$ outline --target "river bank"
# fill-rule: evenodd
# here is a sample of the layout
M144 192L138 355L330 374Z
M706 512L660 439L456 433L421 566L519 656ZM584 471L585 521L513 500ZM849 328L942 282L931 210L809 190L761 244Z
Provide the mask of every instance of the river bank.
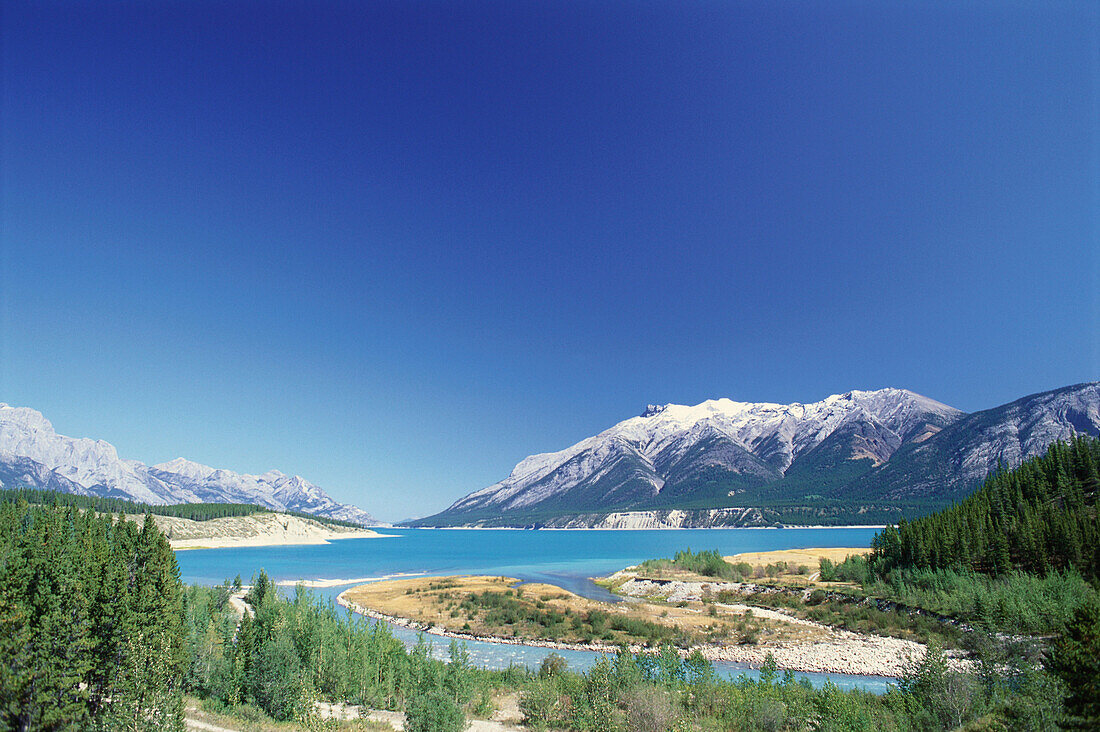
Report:
M833 628L778 610L723 603L710 603L725 615L737 616L754 624L768 624L770 628L795 626L804 632L766 633L766 640L747 642L704 642L678 648L683 656L697 650L710 661L740 664L755 668L762 666L770 652L780 669L796 672L894 677L901 674L909 663L925 654L925 646L914 641L895 638L865 635ZM516 646L615 654L621 645L597 641L587 642L569 642L519 636L515 637L458 628L434 621L424 622L402 615L384 612L356 601L350 597L360 587L341 592L336 601L353 612L403 628L432 636ZM715 618L700 608L675 608L681 617L691 614L698 623L709 623ZM651 645L632 643L626 646L635 653L653 649Z

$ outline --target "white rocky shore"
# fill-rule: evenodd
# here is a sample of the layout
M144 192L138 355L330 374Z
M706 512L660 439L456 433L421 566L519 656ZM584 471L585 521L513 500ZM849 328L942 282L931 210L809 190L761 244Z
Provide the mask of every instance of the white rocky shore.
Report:
M805 624L824 630L828 635L823 639L801 643L783 643L755 646L738 645L714 647L703 651L709 659L745 663L755 666L762 664L767 654L772 653L779 668L805 672L836 673L898 677L912 661L923 657L927 649L923 644L902 639L859 634L806 621L784 613L756 608L750 608L756 617L771 617L795 624ZM749 610L747 606L719 606L731 609Z
M922 643L898 638L860 634L804 619L786 611L736 604L715 603L717 607L732 611L813 628L822 632L825 636L812 641L747 645L706 646L701 649L709 659L760 665L768 653L772 654L780 668L806 672L837 673L898 677L912 661L922 658L928 649ZM705 597L711 599L724 591L745 595L771 589L754 583L666 581L632 578L616 588L621 594L642 599L661 599L671 602L700 601ZM611 576L612 581L629 573L629 569ZM952 663L959 666L966 665L965 661L953 658Z
M546 521L546 526L550 528L636 529L669 529L727 527L758 527L771 525L759 508L745 507L695 510L647 510L614 512L606 514L581 514L564 516Z

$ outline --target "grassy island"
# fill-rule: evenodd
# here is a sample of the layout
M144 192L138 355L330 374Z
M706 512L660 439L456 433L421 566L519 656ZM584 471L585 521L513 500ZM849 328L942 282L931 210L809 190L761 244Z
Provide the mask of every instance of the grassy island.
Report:
M757 643L763 636L777 642L808 641L818 636L814 629L752 616L734 609L705 608L702 603L684 603L678 606L645 602L606 603L584 598L552 585L520 582L508 577L458 576L392 580L359 586L342 594L343 599L387 616L411 620L417 627L479 638L514 638L572 645L619 646L657 646L666 642L685 649L704 643Z

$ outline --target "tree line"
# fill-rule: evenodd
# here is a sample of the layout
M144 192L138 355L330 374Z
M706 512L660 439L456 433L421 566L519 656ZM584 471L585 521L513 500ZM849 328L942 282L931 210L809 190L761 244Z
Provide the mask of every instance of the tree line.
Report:
M275 512L315 521L325 524L356 528L361 528L360 524L348 521L323 517L296 511L280 511L254 504L220 503L189 503L165 505L154 505L117 498L71 494L50 490L21 487L10 489L0 489L0 502L15 502L24 501L31 504L54 506L71 506L100 513L139 515L149 514L203 521L220 518L244 516L264 512Z

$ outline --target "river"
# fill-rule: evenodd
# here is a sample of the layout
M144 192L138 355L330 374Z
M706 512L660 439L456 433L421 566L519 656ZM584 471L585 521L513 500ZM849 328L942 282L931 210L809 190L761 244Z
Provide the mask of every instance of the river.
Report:
M407 574L439 575L478 574L511 576L527 581L546 582L594 599L615 599L589 580L650 558L670 557L682 549L705 550L716 549L725 555L754 551L817 547L868 546L877 528L838 528L635 530L504 530L380 529L386 538L346 539L324 545L253 547L180 551L176 554L184 583L216 584L239 574L246 582L262 568L276 581L321 580L347 580ZM480 642L467 642L473 661L486 667L501 668L513 662L536 667L547 653L547 649ZM817 686L828 680L844 688L859 687L880 693L894 680L881 677L801 673ZM588 668L599 654L577 651L558 651L574 670ZM740 664L715 664L722 675L757 674ZM317 589L318 594L333 599L352 584ZM416 641L414 633L396 627L394 633L410 644ZM434 638L437 653L445 655L447 640Z

